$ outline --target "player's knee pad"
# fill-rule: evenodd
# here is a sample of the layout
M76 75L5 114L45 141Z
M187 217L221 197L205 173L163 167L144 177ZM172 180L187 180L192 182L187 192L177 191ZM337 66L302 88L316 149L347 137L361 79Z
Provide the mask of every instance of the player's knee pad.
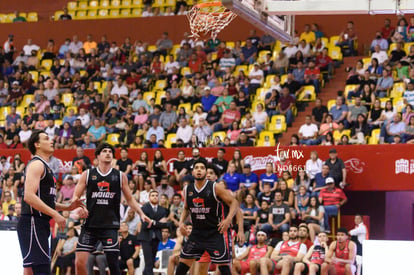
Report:
M117 275L121 275L119 264L118 255L119 257L119 252L109 251L110 252L105 252L107 260L107 263L110 270L111 274Z
M47 264L44 264L40 265L33 265L32 267L33 275L50 275L51 273L50 266Z
M176 272L175 274L178 275L183 275L187 274L187 273L190 268L189 266L181 262L180 261L177 267Z
M229 266L227 265L222 265L218 267L220 271L221 275L231 275L231 271Z

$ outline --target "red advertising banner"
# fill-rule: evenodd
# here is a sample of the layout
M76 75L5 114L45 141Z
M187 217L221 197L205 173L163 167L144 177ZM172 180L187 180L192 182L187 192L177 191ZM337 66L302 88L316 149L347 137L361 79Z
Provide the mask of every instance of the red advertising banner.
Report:
M330 148L336 148L338 153L338 157L344 161L347 169L347 181L350 185L346 189L357 191L381 191L414 190L413 173L414 175L414 151L410 145L403 144L401 145L360 145L338 146L333 147L323 146L290 147L286 146L276 147L243 147L237 148L231 147L225 148L226 152L225 157L229 161L232 157L235 149L239 149L245 162L251 164L252 170L259 175L264 171L267 162L271 162L275 163L276 170L281 173L283 169L290 171L295 177L298 169L305 167L306 160L310 159L310 152L317 151L321 160L325 161L328 157ZM61 172L64 173L70 171L72 160L76 155L76 150L56 150L54 156L61 160ZM178 149L161 149L161 150L171 172L173 163L176 159L178 151L182 148ZM26 150L3 150L0 154L12 158L16 153L20 153L24 161L30 160L30 153ZM155 149L129 149L129 157L135 162L139 157L140 153L144 150L148 152L150 160L152 160ZM217 148L200 148L201 155L209 160L216 156L217 152ZM288 160L282 168L279 164L279 158L283 155ZM85 154L92 160L94 159L94 150L85 150ZM183 148L187 158L191 158L191 148ZM117 156L119 159L119 151L117 151Z

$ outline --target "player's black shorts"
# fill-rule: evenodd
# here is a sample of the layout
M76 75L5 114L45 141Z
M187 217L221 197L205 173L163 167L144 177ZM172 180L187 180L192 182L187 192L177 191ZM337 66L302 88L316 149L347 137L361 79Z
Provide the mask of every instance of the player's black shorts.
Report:
M50 264L49 244L50 228L49 220L44 218L22 215L19 220L17 227L17 232L23 259L23 267L30 267L34 265L39 265Z
M104 252L119 252L118 233L118 229L102 229L88 228L82 227L80 235L78 239L78 242L76 250L78 252L95 252L95 246L98 241L102 242Z
M194 259L199 260L202 255L206 250L209 255L212 263L220 264L227 263L231 263L231 253L232 251L230 235L230 231L223 234L218 233L218 232L211 236L207 237L202 237L191 234L189 238L183 247L181 252L180 257L184 259Z
M127 268L126 260L122 259L120 259L119 262L119 266L121 270L127 269L128 267ZM135 268L139 267L140 259L138 256L137 258L133 260L133 264L134 268Z
M303 263L305 267L303 273L302 271L302 275L307 275L309 272L309 265L305 263ZM321 265L314 263L319 266L319 270L317 271L316 275L320 275L321 273L320 274L321 270Z

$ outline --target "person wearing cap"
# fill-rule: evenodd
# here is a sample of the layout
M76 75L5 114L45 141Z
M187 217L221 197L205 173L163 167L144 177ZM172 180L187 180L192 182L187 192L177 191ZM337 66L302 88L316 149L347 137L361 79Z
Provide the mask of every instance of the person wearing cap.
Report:
M345 165L342 159L338 158L337 149L333 148L329 150L329 157L325 162L325 164L329 166L330 175L333 177L337 186L341 186L342 188L346 186L346 179L347 173Z
M319 192L319 201L323 206L325 210L324 217L324 223L325 229L329 230L330 226L329 221L329 217L336 216L338 215L339 210L348 200L345 194L341 188L335 187L335 181L332 177L328 177L325 182L327 187Z
M321 274L338 274L351 275L355 274L356 268L354 264L355 263L356 255L357 248L355 243L349 239L348 234L348 230L342 227L337 230L336 236L337 240L332 242L329 247L329 249L326 254L325 262L322 265L321 270Z
M208 112L210 111L213 105L217 99L217 97L211 94L211 88L208 86L206 86L203 91L204 91L204 95L201 98L201 102L205 111Z
M260 258L264 257L270 248L266 244L267 236L266 232L262 231L257 231L256 236L257 244L249 246L243 253L234 259L232 267L233 273L238 274L240 273L243 274L249 273L253 275L257 274L257 270L260 262L259 263Z
M7 98L6 101L9 105L16 106L21 101L23 97L23 93L19 82L17 81L13 81L12 84L12 86L10 90Z
M251 171L251 165L248 163L246 163L243 168L243 174L240 175L240 189L245 191L246 194L249 193L253 195L256 195L256 191L258 184L259 180L257 174Z

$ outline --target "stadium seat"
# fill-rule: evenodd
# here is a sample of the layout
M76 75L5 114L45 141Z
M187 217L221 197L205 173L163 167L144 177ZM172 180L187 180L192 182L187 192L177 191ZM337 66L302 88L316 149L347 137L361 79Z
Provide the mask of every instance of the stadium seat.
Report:
M191 103L182 103L178 105L177 111L177 113L179 109L183 107L188 115L191 115L192 111L191 107Z
M386 97L384 98L380 98L379 101L380 99L381 108L383 108L384 109L386 105L386 102L390 100L390 98Z
M110 7L110 1L108 0L101 0L100 3L100 8L107 9Z
M175 133L170 133L169 135L168 133L166 140L165 139L165 144L166 148L172 148L173 144L175 144L177 138Z
M368 70L368 68L371 64L371 57L367 57L362 59L364 66L365 71L367 68Z
M154 98L155 100L156 95L155 97L155 92L146 92L144 93L143 94L143 99L146 100L147 104L151 104L150 103L151 98Z
M392 51L396 49L397 47L397 43L391 43L389 46L388 51L388 55L390 55Z
M276 146L276 140L274 139L266 139L268 138L263 139L259 138L256 142L256 146L260 146L264 147L271 146Z
M234 73L237 76L241 70L242 71L243 71L245 75L248 75L249 71L248 70L248 66L246 65L239 65L237 66L236 67Z
M50 71L42 71L38 74L44 77L45 78L50 78Z
M371 137L369 139L369 144L378 144L380 136L380 129L374 129L371 134Z
M95 9L91 9L93 10L88 10L86 19L96 19L98 14L97 10Z
M287 81L287 74L283 74L280 79L280 83L283 84Z
M121 6L121 1L119 0L112 0L111 2L111 6L109 7L114 8L120 8Z
M334 60L342 61L343 57L341 50L341 48L337 46L333 47L329 47L328 52L329 56Z
M265 104L263 100L260 100L252 102L251 108L251 112L255 112L258 104L260 103L264 106L262 107L265 107Z
M269 92L269 89L265 88L258 88L256 91L255 101L264 101L265 99L266 94Z
M157 7L161 8L165 6L165 4L164 0L154 0L152 6L153 7Z
M62 94L62 103L67 107L73 106L72 105L74 101L73 94L71 93L66 93Z
M142 12L142 9L138 8L133 8L135 9L132 9L131 13L131 17L140 17Z
M93 0L91 1L89 1L88 8L91 9L95 9L95 10L99 8L99 1Z
M393 99L393 103L394 109L395 110L398 112L402 112L403 108L405 107L404 98L402 97L397 98L397 97Z
M119 140L120 134L114 133L110 133L112 134L108 134L106 139L107 143L108 143L113 146L115 146L119 145Z
M5 17L5 23L12 23L15 18L15 14L13 13L8 13L10 14L6 14Z
M325 45L328 47L335 47L337 42L339 41L340 37L338 36L331 36L329 39L329 45Z
M38 81L39 72L37 71L29 71L29 74L31 74L32 78L35 83L39 82Z
M275 51L281 51L282 47L282 42L281 44L280 40L276 40L276 42L274 48Z
M286 123L286 119L284 115L273 115L268 125L267 130L273 133L280 133L285 132L287 127Z
M300 93L297 98L297 101L307 102L314 101L316 100L316 96L315 87L312 85L307 85L302 88L304 88Z
M213 141L215 138L215 137L219 137L222 142L227 136L226 132L224 131L216 131L218 132L213 132L212 137Z
M132 0L132 7L137 8L143 8L144 6L142 2L142 0Z
M111 9L109 13L109 17L112 18L119 18L120 16L119 9Z
M257 61L260 63L263 63L265 59L264 59L267 54L272 54L272 52L271 51L263 50L259 52L258 59Z
M203 107L202 103L194 103L192 106L192 112L194 113L195 112L197 107L199 106Z
M120 16L124 18L131 17L131 9L127 8L123 8L125 9L121 9L120 14Z
M161 103L162 98L166 97L165 96L165 91L157 91L156 96L155 104L156 104L160 105Z
M82 20L86 19L87 15L87 14L86 10L78 10L76 13L76 14L74 19L78 20Z
M269 131L263 130L265 131L261 131L259 135L259 139L266 140L273 140L273 141L275 140L274 135L275 134L271 131Z
M73 110L74 112L74 114L78 114L78 110L77 106L70 106L66 108L66 111L65 115L68 115L70 110Z
M403 82L396 82L398 83L394 83L393 88L391 91L390 96L391 98L398 97L402 97L405 91L405 83Z
M17 106L16 109L16 113L18 114L23 118L25 114L25 107L19 106Z
M153 90L164 90L167 86L167 81L165 80L157 80L154 86Z
M155 52L157 50L157 46L155 45L148 45L148 46L147 50L151 52Z
M165 0L165 6L168 7L175 7L176 5L176 0Z
M359 86L360 85L349 84L351 85L346 85L345 87L344 94L346 100L347 97L349 92L351 91L355 91Z
M405 43L404 48L405 51L408 56L410 52L410 47L413 46L414 46L414 42L408 42L410 43Z
M19 106L25 108L27 108L32 102L34 105L35 101L35 96L31 94L25 94L23 97L22 101L21 101Z
M182 67L181 70L181 74L184 76L191 75L192 73L190 68L188 67Z
M350 138L351 130L349 129L347 129L340 132L337 130L336 129L333 133L334 140L337 142L340 142L342 136L345 135L349 137L347 138Z
M100 9L98 12L98 17L100 18L104 18L109 16L109 10L107 9Z
M40 64L43 69L47 71L51 71L50 70L53 64L53 60L51 59L45 59L41 61L41 64Z
M10 113L11 107L9 106L4 106L0 108L0 120L5 120L7 115Z
M63 121L59 119L60 120L55 120L54 122L55 126L60 127L63 125Z
M122 0L121 4L122 8L130 8L132 7L132 3L131 0Z
M328 47L329 45L329 38L325 37L323 37L322 36L321 41L324 46L324 47Z
M80 10L88 10L89 8L88 1L79 1L78 3L78 7L76 7Z
M6 121L4 120L0 120L0 128L5 128L6 126Z
M37 22L38 20L38 16L37 12L30 12L28 13L26 18L27 22Z
M232 41L227 41L226 44L226 48L231 49L233 49L235 47L235 43Z
M330 110L336 103L336 99L332 99L327 102L327 108L329 112Z
M71 1L67 3L67 9L70 11L76 11L77 9L77 2L73 1Z

